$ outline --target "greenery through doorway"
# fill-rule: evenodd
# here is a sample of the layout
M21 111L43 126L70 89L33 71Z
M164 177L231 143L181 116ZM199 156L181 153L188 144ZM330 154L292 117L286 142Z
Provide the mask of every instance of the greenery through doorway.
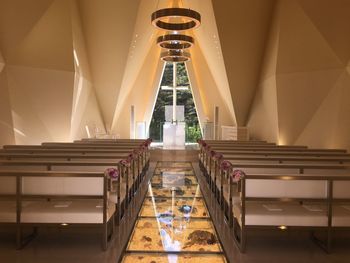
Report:
M197 138L201 138L201 132L200 128L197 114L189 82L186 68L185 63L176 63L177 79L177 86L186 86L190 87L186 90L178 90L176 94L177 96L177 105L185 105L186 142L196 142ZM160 88L157 99L154 109L150 125L149 132L149 136L156 142L163 142L163 125L165 121L165 106L173 104L173 90L164 90ZM160 87L165 86L172 86L173 82L173 63L167 63L164 70Z

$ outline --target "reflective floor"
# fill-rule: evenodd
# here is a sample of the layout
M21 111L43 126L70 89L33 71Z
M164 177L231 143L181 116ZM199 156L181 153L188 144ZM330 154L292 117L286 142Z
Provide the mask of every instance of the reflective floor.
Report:
M128 245L122 262L182 262L226 262L224 254L211 220L200 190L197 180L190 162L158 162L156 169L150 183L147 195L144 201Z

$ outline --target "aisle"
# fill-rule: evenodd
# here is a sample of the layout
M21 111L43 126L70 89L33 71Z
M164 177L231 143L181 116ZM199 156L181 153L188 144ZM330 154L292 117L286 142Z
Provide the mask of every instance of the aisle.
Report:
M122 262L145 262L149 263L168 262L172 263L179 262L199 262L203 263L226 262L222 249L216 234L194 173L192 166L190 162L158 162L156 169L150 183L147 195L141 209Z

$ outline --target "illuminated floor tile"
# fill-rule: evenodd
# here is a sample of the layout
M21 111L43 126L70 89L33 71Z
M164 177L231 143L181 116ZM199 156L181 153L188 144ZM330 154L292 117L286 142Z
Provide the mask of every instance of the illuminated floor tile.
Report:
M141 209L140 216L147 217L157 217L165 213L169 213L176 217L185 217L206 218L209 216L203 198L174 198L176 199L168 198L150 198L146 198L142 208Z
M192 168L169 168L171 167L163 168L158 168L158 166L155 170L154 174L157 175L158 175L165 172L172 172L174 173L179 172L190 175L194 175L194 170L193 172Z
M151 183L154 184L161 184L165 186L169 185L178 186L183 186L188 185L197 184L196 177L193 175L188 175L176 173L175 174L169 173L163 173L163 175L154 175L152 178Z
M192 166L191 163L187 162L161 162L157 164L157 166L158 168L163 167L176 168L180 167L181 168L191 168L192 170Z
M173 187L169 187L165 188L162 186L152 185L152 191L147 192L147 196L162 197L198 197L202 196L200 190L199 186L189 186Z
M165 213L158 218L143 218L138 220L133 233L128 247L128 251L136 250L137 251L143 250L152 251L164 251L168 252L175 251L192 251L219 252L221 251L221 247L217 238L210 219L198 219L174 218L169 214Z
M208 254L182 254L182 255L151 253L144 254L134 253L130 253L125 256L123 262L126 263L135 263L133 262L146 263L154 262L161 263L225 263L226 261L224 255Z

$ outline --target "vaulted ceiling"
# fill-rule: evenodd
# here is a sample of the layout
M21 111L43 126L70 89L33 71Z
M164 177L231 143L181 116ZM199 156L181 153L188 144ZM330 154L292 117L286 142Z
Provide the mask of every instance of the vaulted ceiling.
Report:
M327 133L316 139L309 134L325 123L321 119L328 102L334 106L328 119L333 122L332 139L335 145L350 144L345 136L350 127L350 123L346 122L342 113L350 110L344 100L349 99L348 88L350 69L350 2L346 0L185 0L178 1L164 0L35 0L0 0L0 100L2 104L0 115L0 134L6 133L12 141L66 140L84 136L89 127L119 134L123 137L130 137L130 106L135 106L136 121L149 123L158 90L164 64L160 59L160 49L155 43L157 36L165 33L151 26L150 14L157 9L170 6L175 2L181 6L197 10L202 16L202 24L197 30L185 32L195 37L195 46L190 50L192 58L187 67L200 122L213 121L214 106L220 107L220 125L249 126L252 137L283 143L300 143L321 145ZM343 139L336 138L336 134L344 134ZM52 121L52 117L59 121L59 125Z

